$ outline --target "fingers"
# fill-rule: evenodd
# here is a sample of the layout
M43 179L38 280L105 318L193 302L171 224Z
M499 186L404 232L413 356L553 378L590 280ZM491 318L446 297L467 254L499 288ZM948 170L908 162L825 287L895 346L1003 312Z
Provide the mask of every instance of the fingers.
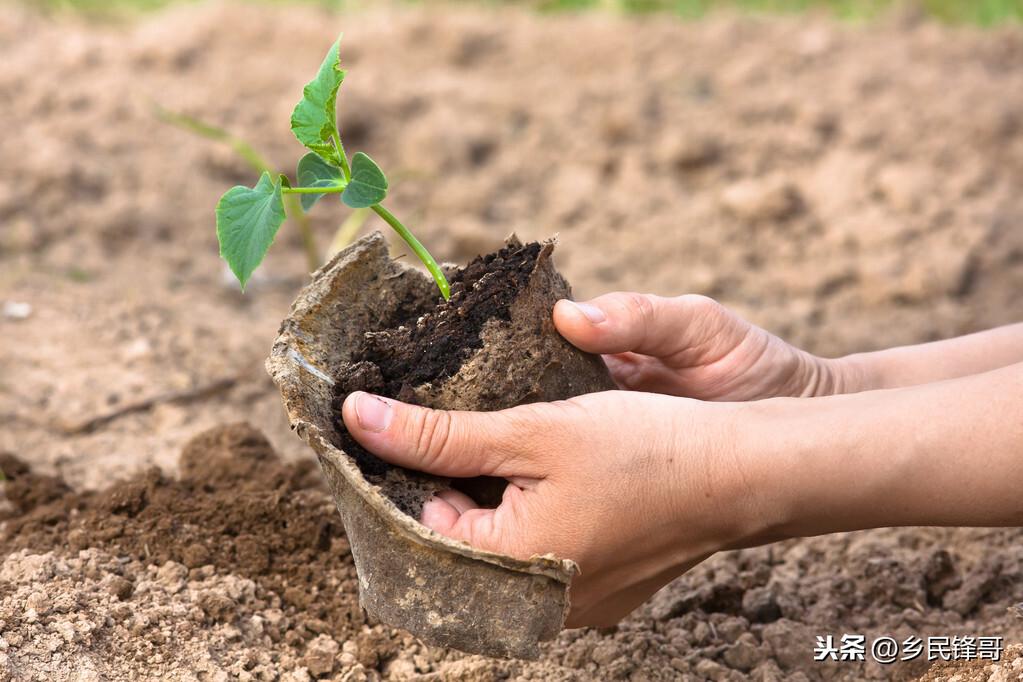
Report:
M414 406L362 392L354 392L347 397L342 408L342 415L346 428L359 443L384 460L400 466L444 476L467 477L483 475L504 477L517 476L535 477L541 474L531 456L532 451L528 446L528 425L524 425L509 412L449 412Z
M441 534L451 537L452 530L462 514L478 507L467 495L455 490L445 490L440 492L424 504L421 515L421 521L423 525Z
M521 551L522 546L521 537L523 532L521 514L523 491L516 486L509 485L500 506L496 509L478 508L471 499L459 492L451 490L442 491L424 505L420 521L427 527L449 538L464 542L476 548L526 558L529 553Z
M347 397L341 411L346 428L366 448L386 461L401 466L445 476L466 477L482 475L512 478L543 478L531 456L528 418L514 415L511 411L483 413L432 410L357 391ZM441 534L477 548L516 556L522 554L521 529L522 489L511 483L506 487L501 505L496 509L479 508L467 495L455 490L441 491L424 505L421 515L422 524Z
M730 336L741 333L742 321L730 315L720 304L704 296L691 295L669 298L646 294L616 292L582 303L565 300L558 301L554 309L554 321L560 333L574 345L585 351L602 354L635 353L657 357L663 357L705 345L721 332ZM728 325L729 319L739 324Z

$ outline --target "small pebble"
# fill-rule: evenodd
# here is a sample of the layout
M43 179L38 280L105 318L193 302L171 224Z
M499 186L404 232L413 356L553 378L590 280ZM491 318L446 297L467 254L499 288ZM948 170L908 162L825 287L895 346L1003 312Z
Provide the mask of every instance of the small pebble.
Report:
M32 314L33 310L32 305L26 302L5 301L2 308L2 313L5 318L16 320L22 320L26 319Z

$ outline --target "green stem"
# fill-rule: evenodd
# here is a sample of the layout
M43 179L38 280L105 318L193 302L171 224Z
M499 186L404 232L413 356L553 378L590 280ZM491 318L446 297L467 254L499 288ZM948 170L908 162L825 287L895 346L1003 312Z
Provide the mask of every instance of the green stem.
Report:
M341 169L347 183L351 181L351 172L344 148L338 136L332 134L331 138L339 158Z
M224 129L212 125L192 116L179 112L167 109L154 102L153 106L157 117L164 121L181 129L211 140L225 143L229 146L258 173L265 171L275 174L271 164L247 142Z
M433 277L445 300L450 299L450 286L441 269L432 256L416 238L398 219L380 204L376 204L370 208L376 213L398 233L420 259Z
M315 272L322 264L314 233L308 217L302 207L299 197L295 195L284 196L287 217L295 223L300 233L307 261L308 272Z
M282 194L318 194L341 193L345 190L345 186L336 186L334 187L324 187L320 188L316 187L282 187Z

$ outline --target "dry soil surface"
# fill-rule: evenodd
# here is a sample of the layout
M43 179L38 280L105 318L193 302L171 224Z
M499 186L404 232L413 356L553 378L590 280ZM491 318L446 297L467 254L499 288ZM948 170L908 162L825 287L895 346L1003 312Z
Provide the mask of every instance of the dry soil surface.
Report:
M216 5L180 8L118 27L0 7L0 307L0 463L7 478L0 531L0 679L407 679L818 679L907 678L924 672L928 662L815 664L811 655L817 634L957 635L1023 637L1023 623L1011 608L1023 599L1023 544L1020 530L896 529L812 539L720 555L675 582L615 629L565 632L536 663L494 661L431 648L366 618L356 604L353 568L342 529L305 448L287 429L279 399L261 366L277 326L305 277L300 243L288 227L246 295L238 293L217 257L212 208L223 189L254 177L230 151L156 121L153 100L243 134L285 169L302 154L286 127L290 108L334 36L343 29L349 71L339 106L347 147L370 152L393 177L393 205L440 257L458 262L497 245L510 231L530 240L560 232L559 265L583 297L614 289L711 294L779 335L830 356L949 336L1023 318L1023 31L951 29L905 15L877 25L852 27L814 18L757 20L720 17L689 25L664 18L558 17L456 8L331 14L317 9ZM930 671L932 679L1016 679L1023 664L1016 650L1000 665L947 666ZM324 242L342 215L321 202L313 220Z

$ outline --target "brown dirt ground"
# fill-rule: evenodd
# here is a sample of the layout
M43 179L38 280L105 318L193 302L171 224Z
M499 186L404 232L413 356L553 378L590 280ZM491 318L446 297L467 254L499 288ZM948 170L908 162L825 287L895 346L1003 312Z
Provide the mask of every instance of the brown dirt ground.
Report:
M427 647L365 618L356 606L344 535L299 440L288 432L278 396L261 368L269 343L304 277L299 241L286 232L244 298L231 285L216 254L211 207L225 187L253 177L230 152L154 121L150 100L229 126L289 169L301 154L285 123L303 82L340 29L350 73L340 102L347 146L370 152L395 179L393 207L443 259L464 261L514 231L527 240L561 232L560 267L583 297L614 289L707 293L781 335L822 354L837 354L949 336L1023 318L1023 32L946 28L907 15L864 28L809 17L761 20L720 17L689 25L662 18L561 17L450 8L332 14L314 9L215 5L178 8L123 27L43 18L23 9L0 7L0 160L0 304L30 303L27 319L9 305L0 312L0 451L6 472L0 571L0 679L401 679L845 679L912 677L927 664L818 666L810 661L815 634L990 635L1020 641L1023 623L1009 608L1023 600L1023 545L1020 530L893 529L818 538L720 555L677 581L614 630L565 632L537 663L497 662ZM936 667L934 679L1018 679L1018 654L999 666ZM324 242L341 215L318 205L314 222ZM211 426L241 421L256 424L269 440L240 425L188 440Z

